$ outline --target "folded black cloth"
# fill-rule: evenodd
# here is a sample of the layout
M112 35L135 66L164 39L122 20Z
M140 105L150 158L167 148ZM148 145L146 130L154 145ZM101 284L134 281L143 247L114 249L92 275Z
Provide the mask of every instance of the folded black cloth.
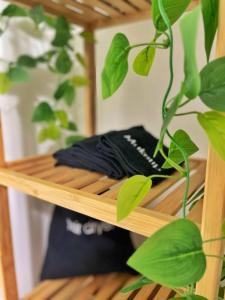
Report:
M134 248L128 231L92 218L57 206L54 211L49 234L48 247L41 274L41 280L50 279L63 278L75 276L94 274L100 274L114 272L127 272L134 273L134 271L127 266L126 262L134 251Z
M65 165L78 168L82 168L102 173L107 175L112 178L119 179L126 176L129 177L136 174L142 174L146 176L154 174L171 174L173 170L170 169L164 170L160 168L164 162L164 158L159 154L153 159L153 154L158 141L155 137L145 130L143 126L137 126L126 130L116 131L112 131L105 134L92 137L80 142L76 143L71 147L57 151L54 155L58 165ZM164 146L164 152L167 153L168 149ZM156 183L161 179L153 181Z

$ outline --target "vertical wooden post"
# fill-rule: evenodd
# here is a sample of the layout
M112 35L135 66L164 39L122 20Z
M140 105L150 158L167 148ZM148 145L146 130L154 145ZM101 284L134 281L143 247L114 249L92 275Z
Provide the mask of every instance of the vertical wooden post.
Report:
M10 216L9 212L8 195L7 188L0 186L0 264L1 282L0 286L3 291L3 300L17 300L18 298L17 286L15 270L13 251L12 242L11 231ZM2 131L1 117L0 120L0 167L3 167L5 163Z
M91 136L91 135L95 134L96 128L96 76L95 55L95 45L93 42L85 41L85 52L86 62L87 76L90 81L89 85L86 87L85 96L85 106L84 110L85 116L85 132L87 136ZM94 36L94 31L90 28L89 32Z
M203 213L202 234L204 240L222 236L221 228L225 215L225 162L221 160L211 147L209 147L209 152L207 166L206 186L204 204ZM214 258L207 258L207 270L202 280L197 284L197 288L196 290L197 294L201 295L211 300L217 299L218 293L219 282L221 271L222 262L218 259ZM225 0L220 0L219 15L219 26L217 40L217 57L225 56ZM221 240L217 242L207 243L204 248L206 254L209 254L223 256L224 252L224 244Z

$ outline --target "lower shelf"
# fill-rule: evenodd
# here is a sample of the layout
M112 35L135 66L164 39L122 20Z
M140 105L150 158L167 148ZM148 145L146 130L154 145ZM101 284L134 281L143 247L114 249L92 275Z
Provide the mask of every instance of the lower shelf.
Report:
M0 185L8 187L12 187L24 193L49 202L89 216L104 221L140 234L144 236L148 236L152 234L163 226L175 219L181 208L182 204L182 198L185 186L184 181L175 176L176 178L166 180L152 188L150 192L142 202L141 206L129 215L126 219L119 223L116 222L116 199L121 184L123 180L118 181L107 177L102 174L79 169L75 169L63 166L55 167L55 162L51 155L45 155L25 159L8 163L5 168L0 168ZM204 183L205 171L205 161L191 160L191 177L190 182L189 197ZM189 218L200 224L202 212L202 201L199 201L190 212Z
M166 300L176 295L175 292L169 289L155 284L146 286L136 291L127 293L125 294L120 292L121 288L127 285L139 277L127 274L117 273L111 273L111 274L88 276L84 276L68 279L47 280L42 282L35 288L31 294L24 298L24 300Z

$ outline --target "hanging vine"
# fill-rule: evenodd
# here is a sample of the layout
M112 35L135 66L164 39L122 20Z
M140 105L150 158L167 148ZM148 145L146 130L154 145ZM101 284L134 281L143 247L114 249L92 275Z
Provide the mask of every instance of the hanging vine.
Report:
M185 178L186 186L184 191L182 208L183 214L182 218L169 224L155 233L140 246L128 261L128 265L143 275L141 279L122 290L128 292L139 288L147 284L157 283L175 290L180 296L172 299L201 300L206 299L201 296L195 295L195 285L204 275L206 268L206 257L213 259L223 259L223 257L216 257L203 251L203 243L214 242L225 238L225 231L221 229L221 237L217 237L207 241L203 241L198 227L192 222L186 219L187 211L187 204L196 203L202 194L202 190L188 200L190 177L189 157L198 151L198 147L184 130L180 129L172 134L169 129L174 118L191 115L195 115L199 124L207 135L212 145L220 157L225 161L225 117L223 113L225 109L225 56L209 62L211 50L218 26L218 0L202 0L200 6L188 13L184 13L192 0L152 0L152 16L155 29L155 35L149 42L131 46L128 39L123 33L117 33L113 39L105 60L105 64L102 73L102 91L103 99L107 99L114 94L124 81L129 69L129 53L138 47L143 48L137 55L133 64L134 72L142 76L148 76L154 62L156 50L169 50L169 64L170 78L162 102L162 126L158 144L154 155L162 155L165 160L162 169L173 168L180 173L179 178ZM127 217L140 203L151 189L153 179L159 175L152 175L148 177L141 175L137 175L130 178L121 186L117 201L117 218L119 222ZM171 90L173 86L174 70L174 60L173 53L174 43L172 26L180 19L180 31L182 39L184 52L184 78L180 85L180 89L176 94L171 96ZM207 63L199 73L197 65L196 52L196 43L199 20L201 13L203 17L205 33L205 47ZM197 111L184 111L190 102L197 101L197 97L211 110L204 113ZM169 136L170 144L168 153L164 153L163 146L165 136ZM219 297L223 297L224 291L221 287ZM183 288L183 293L177 289ZM221 278L224 279L224 270Z
M75 102L77 89L90 83L84 74L86 65L85 59L81 53L74 48L72 41L74 37L74 29L64 17L53 17L46 15L42 6L36 6L30 9L23 8L14 4L10 4L1 12L0 19L0 31L1 35L9 29L12 19L22 20L27 19L31 21L35 27L35 32L42 36L44 32L50 29L55 33L47 51L36 57L31 56L27 53L19 56L16 61L8 61L1 58L0 64L4 66L5 71L0 74L0 94L8 93L14 85L23 83L29 81L30 77L30 70L38 67L43 66L50 72L58 76L60 82L53 92L52 98L48 100L38 101L33 113L32 120L35 124L39 124L40 129L38 135L38 141L42 143L48 140L59 141L64 141L67 146L84 137L77 134L78 129L76 124L70 114L71 108ZM79 35L84 39L91 43L95 41L89 32L84 31ZM77 66L78 62L83 70L82 74L77 74Z

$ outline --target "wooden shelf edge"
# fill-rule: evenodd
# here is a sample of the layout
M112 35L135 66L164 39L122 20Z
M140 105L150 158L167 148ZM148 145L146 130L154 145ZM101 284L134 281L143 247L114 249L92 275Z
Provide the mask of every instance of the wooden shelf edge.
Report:
M112 199L88 193L88 192L70 188L33 177L24 175L18 172L3 168L0 168L0 185L7 187L11 187L26 194L65 208L75 211L120 227L148 237L156 231L170 222L176 219L175 217L167 215L144 208L138 208L125 220L120 223L116 222L116 207L115 203Z

